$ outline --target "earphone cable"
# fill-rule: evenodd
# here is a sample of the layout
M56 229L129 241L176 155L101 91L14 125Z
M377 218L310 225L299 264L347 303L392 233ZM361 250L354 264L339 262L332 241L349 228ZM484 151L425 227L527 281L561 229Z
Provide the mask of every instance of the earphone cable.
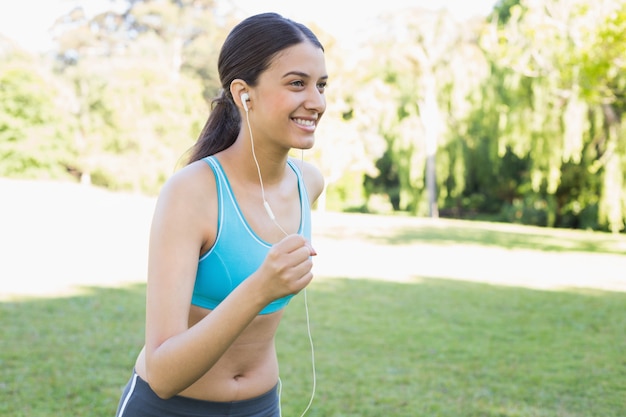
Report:
M311 353L312 380L312 389L311 396L309 402L307 406L301 415L303 417L307 413L311 406L313 402L315 396L316 390L316 376L315 353L314 344L312 336L308 303L307 295L307 291L305 287L304 292L304 300L306 316L306 320Z
M252 153L253 158L257 169L263 202L264 207L267 213L270 218L286 237L288 234L278 222L276 219L274 214L266 198L260 167L256 156L254 140L251 127L248 110L246 113L246 119L250 137Z

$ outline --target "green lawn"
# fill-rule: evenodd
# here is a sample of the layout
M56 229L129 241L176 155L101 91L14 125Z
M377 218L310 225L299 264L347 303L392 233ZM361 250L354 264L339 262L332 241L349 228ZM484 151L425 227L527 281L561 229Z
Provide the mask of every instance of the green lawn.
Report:
M453 417L624 417L626 413L626 293L624 289L625 236L453 221L430 222L417 219L390 218L343 214L321 225L317 236L320 271L308 291L317 368L317 393L308 416L333 417L430 416ZM109 286L91 285L64 296L6 298L0 302L1 341L0 350L0 416L112 416L143 338L144 283ZM308 402L312 382L303 298L301 294L290 303L277 340L281 365L283 416L298 417ZM584 265L592 265L601 272L591 275ZM529 286L519 284L527 276Z

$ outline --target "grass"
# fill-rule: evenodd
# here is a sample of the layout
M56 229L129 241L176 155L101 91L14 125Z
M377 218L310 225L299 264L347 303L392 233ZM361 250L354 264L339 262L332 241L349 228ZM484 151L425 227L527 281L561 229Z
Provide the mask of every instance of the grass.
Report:
M142 344L144 285L137 285L119 289L105 288L85 288L82 295L54 298L27 299L0 303L0 321L2 325L2 337L0 348L0 367L2 371L2 381L0 387L0 415L20 417L53 416L113 416L123 379L129 376L138 347Z
M317 391L309 417L432 417L624 417L626 407L626 236L484 223L354 215L328 215L316 221L316 278L309 288L308 296L316 355ZM87 250L75 243L69 256L56 251L67 244L48 245L46 259L69 260L78 251L82 263L63 269L51 264L35 266L30 257L12 253L0 266L3 290L0 294L0 416L22 417L59 416L112 416L143 339L145 286L138 275L135 283L119 283L110 277L124 271L141 269L135 265L108 263L101 277L93 278L95 261L116 246L111 243ZM312 379L303 298L301 294L290 303L276 339L283 383L283 416L299 417L309 401ZM96 212L99 239L110 240L121 233L113 220L129 211L108 205L109 219ZM38 282L35 278L63 284L63 291L29 295L23 289ZM143 241L132 233L133 218L123 223L124 241L137 243L123 247L126 253ZM57 225L76 217L72 211L61 210L51 202ZM10 222L5 223L16 231L26 229L15 217ZM0 233L0 248L12 249L12 242ZM95 209L100 202L89 193L89 207ZM86 274L84 287L76 287L81 271ZM12 280L23 281L11 296ZM129 251L123 259L145 259ZM67 243L77 241L70 231L66 233ZM81 216L81 225L92 220ZM139 219L149 215L140 210Z
M319 390L312 416L479 416L483 417L544 416L617 417L626 414L626 340L626 295L619 293L587 294L543 291L432 279L413 284L338 279L317 284L309 299L314 316ZM293 305L281 334L283 380L286 386L286 416L297 416L307 397L307 348L301 309Z
M575 417L621 417L625 414L626 382L626 295L619 292L596 293L555 292L426 278L421 283L396 283L336 278L320 280L311 287L308 294L316 352L317 392L310 416L358 416ZM142 341L144 289L143 284L120 288L91 288L71 297L3 302L0 307L3 332L0 364L3 376L0 388L0 416L112 416L121 391ZM302 297L296 297L290 306L277 336L283 385L283 415L299 416L309 400L311 385L310 357Z

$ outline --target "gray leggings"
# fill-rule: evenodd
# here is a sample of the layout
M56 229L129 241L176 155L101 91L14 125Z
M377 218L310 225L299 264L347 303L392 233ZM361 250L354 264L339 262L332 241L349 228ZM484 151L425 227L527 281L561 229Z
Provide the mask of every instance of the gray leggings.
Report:
M260 396L247 400L228 402L219 402L207 401L178 396L165 400L157 396L146 381L133 372L132 376L122 394L116 416L121 417L280 417L280 410L278 390L278 385L268 392Z

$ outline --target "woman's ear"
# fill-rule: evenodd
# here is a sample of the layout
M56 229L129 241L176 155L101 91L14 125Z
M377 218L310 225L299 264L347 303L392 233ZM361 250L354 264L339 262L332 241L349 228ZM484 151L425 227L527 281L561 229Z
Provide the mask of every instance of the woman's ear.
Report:
M236 79L231 82L230 87L230 92L236 105L241 108L247 111L248 108L250 108L249 95L249 87L246 82L240 79ZM242 98L242 94L248 93L248 100L244 105L244 101Z

